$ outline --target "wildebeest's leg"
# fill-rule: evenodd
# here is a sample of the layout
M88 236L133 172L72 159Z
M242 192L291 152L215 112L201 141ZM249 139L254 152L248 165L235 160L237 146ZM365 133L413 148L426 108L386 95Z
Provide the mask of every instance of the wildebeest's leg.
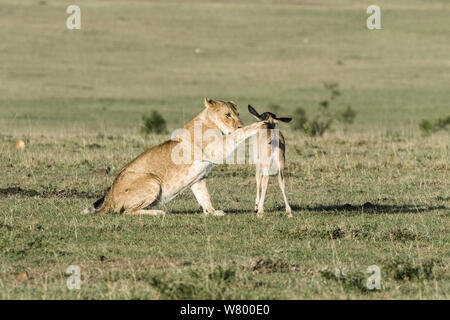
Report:
M288 202L285 190L285 186L284 171L283 169L280 169L278 175L278 179L280 188L282 192L286 208L286 212L289 218L293 217L292 216L291 209Z
M265 197L268 185L269 177L270 176L265 174L263 175L262 176L261 189L261 193L258 205L257 217L260 218L261 218L264 212L264 205Z
M257 192L256 193L255 206L254 211L257 212L258 208L259 201L260 197L261 176L260 171L260 164L257 163L256 166L256 173L255 175Z

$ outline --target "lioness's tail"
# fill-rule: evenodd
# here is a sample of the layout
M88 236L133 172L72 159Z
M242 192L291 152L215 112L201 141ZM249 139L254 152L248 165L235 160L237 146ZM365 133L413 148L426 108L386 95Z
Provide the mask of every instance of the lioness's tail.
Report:
M107 196L107 193L106 195L96 201L90 206L85 209L80 213L84 214L88 214L97 213L104 210L105 204L105 200Z

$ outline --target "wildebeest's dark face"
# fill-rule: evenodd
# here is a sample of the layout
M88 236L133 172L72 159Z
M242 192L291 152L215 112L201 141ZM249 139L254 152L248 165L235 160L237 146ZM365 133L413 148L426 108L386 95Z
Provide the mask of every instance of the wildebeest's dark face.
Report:
M268 127L272 129L274 128L276 123L279 121L287 123L291 121L293 119L291 118L283 117L279 118L274 114L270 112L265 112L261 114L260 114L250 105L248 105L248 109L251 114L259 121L268 121L269 123Z

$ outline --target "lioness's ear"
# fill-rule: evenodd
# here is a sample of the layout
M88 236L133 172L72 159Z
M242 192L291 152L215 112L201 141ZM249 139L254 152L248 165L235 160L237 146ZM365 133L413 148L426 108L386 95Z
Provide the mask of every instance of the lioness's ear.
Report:
M284 117L280 118L276 118L276 120L287 123L291 121L293 119L288 117L287 117Z
M208 108L213 106L214 102L214 100L207 98L205 98L204 101L205 107L207 107Z
M248 105L248 111L258 120L262 120L261 117L255 109L250 105Z
M228 101L228 103L230 103L232 108L233 108L236 113L237 111L237 104L233 101Z

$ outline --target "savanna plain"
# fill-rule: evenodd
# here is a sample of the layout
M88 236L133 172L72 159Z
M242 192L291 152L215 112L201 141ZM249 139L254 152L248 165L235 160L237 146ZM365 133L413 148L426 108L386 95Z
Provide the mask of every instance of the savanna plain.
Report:
M67 30L65 23L69 1L43 0L3 0L0 9L0 299L450 299L450 182L449 131L441 130L425 136L418 126L421 120L443 118L450 114L450 4L444 0L375 1L381 8L382 30L366 29L367 8L374 1L120 1L80 0L81 30ZM181 127L203 109L203 97L236 101L244 124L255 121L247 111L249 102L259 111L272 111L279 116L295 118L288 124L279 124L287 143L286 191L294 216L288 220L275 176L270 179L263 219L257 219L253 211L256 190L253 164L217 165L209 175L207 182L214 206L228 214L221 217L204 216L190 190L163 206L165 217L109 215L80 215L80 211L102 196L122 167L146 149L170 138L170 132ZM312 119L329 96L324 83L335 83L339 96L328 105L330 112L343 112L350 106L356 116L351 124L334 119L330 129L315 138L295 129L299 107ZM168 131L160 134L144 134L142 116L158 111L166 121ZM66 285L68 265L81 267L81 290L69 290ZM377 265L381 272L381 289L367 289L368 266ZM23 151L14 147L19 140L26 142ZM95 170L102 164L112 170Z

